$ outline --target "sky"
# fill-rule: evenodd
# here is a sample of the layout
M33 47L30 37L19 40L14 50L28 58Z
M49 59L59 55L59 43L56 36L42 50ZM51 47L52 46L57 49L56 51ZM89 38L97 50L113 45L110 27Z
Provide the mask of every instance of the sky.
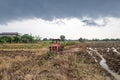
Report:
M106 38L120 38L120 0L0 0L0 32L18 32L22 34L28 33L29 34L42 36L40 37L45 38L59 38L60 35L65 35L67 39L77 39L81 37L90 39L97 38L101 39Z

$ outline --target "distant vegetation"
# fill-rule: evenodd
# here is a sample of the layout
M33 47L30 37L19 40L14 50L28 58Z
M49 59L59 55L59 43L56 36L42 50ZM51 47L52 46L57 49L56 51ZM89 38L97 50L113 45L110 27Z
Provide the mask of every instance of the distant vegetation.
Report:
M119 38L115 39L111 39L113 38L109 39L110 38L103 39L91 39L79 38L78 40L79 42L92 41L120 41L120 39Z
M36 42L41 38L36 37L38 38L32 37L34 36L27 34L25 34L21 36L6 36L0 37L0 43L32 43Z
M0 43L36 43L40 41L41 41L41 37L39 36L33 36L29 34L23 34L25 35L13 36L4 36L0 37ZM77 41L81 42L92 41L120 41L120 39L119 38L115 39L107 39L109 38L103 39L86 39L81 37L77 40L67 39L69 40L66 39L65 35L60 35L60 37L61 41ZM47 39L49 38L43 38L42 41L50 41L51 39L52 38ZM65 44L68 45L69 45L69 43ZM70 42L70 44L71 44L71 43Z
M62 41L65 41L65 36L63 35L61 35L60 38Z

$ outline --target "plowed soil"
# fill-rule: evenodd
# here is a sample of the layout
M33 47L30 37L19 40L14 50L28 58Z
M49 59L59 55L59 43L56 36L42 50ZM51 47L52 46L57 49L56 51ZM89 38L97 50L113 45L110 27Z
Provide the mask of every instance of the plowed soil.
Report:
M103 71L104 72L102 68L98 66L88 54L86 51L86 50L85 46L77 45L66 48L63 52L55 53L51 53L47 51L49 49L45 48L44 49L44 50L41 49L37 51L27 50L0 50L0 80L105 80L105 76L103 75Z

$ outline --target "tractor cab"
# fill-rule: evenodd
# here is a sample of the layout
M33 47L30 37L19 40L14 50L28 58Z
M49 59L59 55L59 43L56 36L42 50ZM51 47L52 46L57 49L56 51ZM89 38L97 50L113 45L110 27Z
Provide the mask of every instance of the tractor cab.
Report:
M61 45L60 40L61 39L52 39L53 44L49 47L50 52L56 52L63 51L64 46Z

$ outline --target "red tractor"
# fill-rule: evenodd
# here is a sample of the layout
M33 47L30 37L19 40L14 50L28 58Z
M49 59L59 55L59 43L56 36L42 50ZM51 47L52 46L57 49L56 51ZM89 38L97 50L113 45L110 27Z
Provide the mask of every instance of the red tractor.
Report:
M64 46L61 45L60 40L61 39L52 39L53 44L49 47L50 52L56 52L63 51L64 47Z

